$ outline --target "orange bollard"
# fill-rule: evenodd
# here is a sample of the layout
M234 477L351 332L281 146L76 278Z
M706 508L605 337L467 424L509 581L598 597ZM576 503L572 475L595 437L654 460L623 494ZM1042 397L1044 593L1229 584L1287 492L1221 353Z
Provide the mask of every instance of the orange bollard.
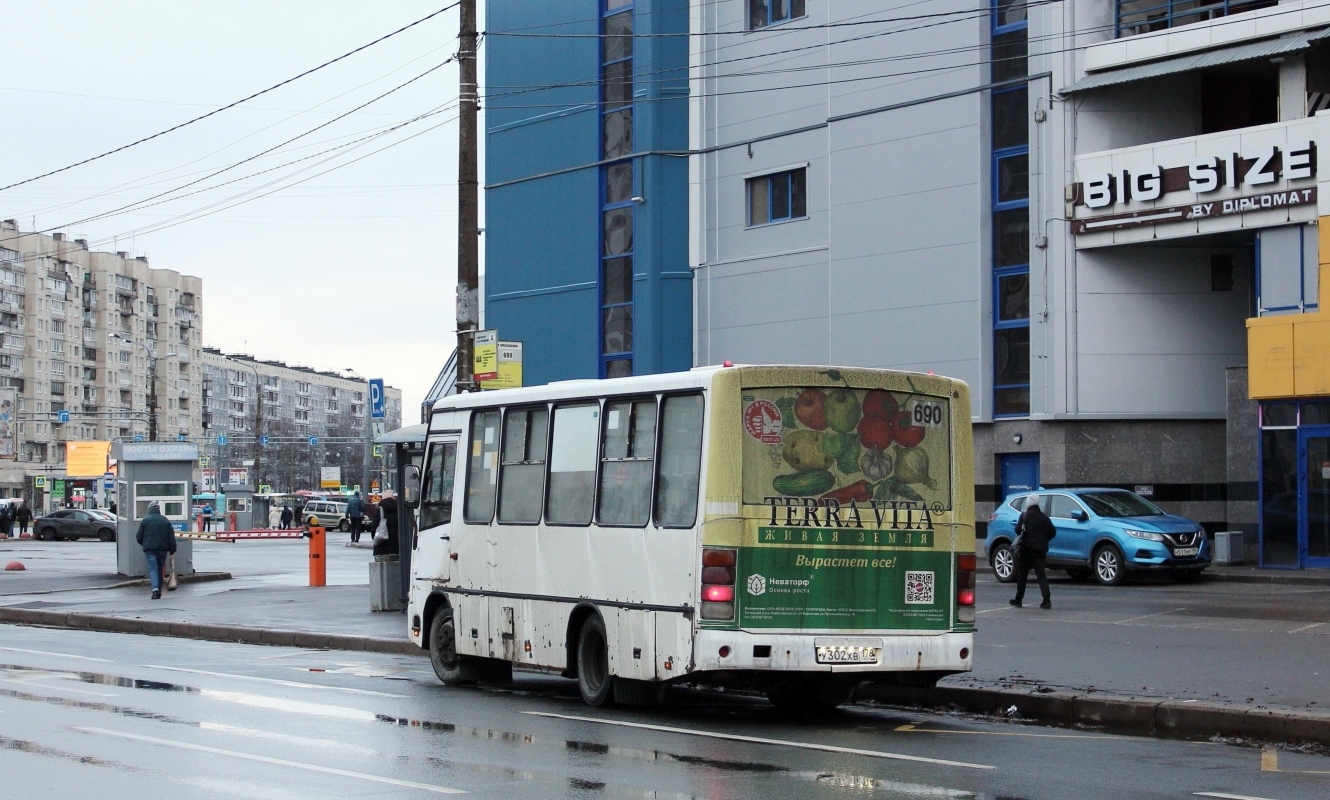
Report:
M309 586L316 587L326 586L326 548L325 529L321 527L309 527Z
M236 514L233 512L228 514L229 524L229 530L234 531L238 530L236 519Z
M197 532L204 532L204 524L203 513L196 514L196 528Z

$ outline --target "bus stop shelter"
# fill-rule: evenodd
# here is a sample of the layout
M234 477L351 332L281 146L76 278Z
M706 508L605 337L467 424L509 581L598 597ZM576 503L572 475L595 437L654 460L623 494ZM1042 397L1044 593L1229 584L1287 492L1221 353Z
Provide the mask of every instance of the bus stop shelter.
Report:
M399 508L398 519L398 530L390 533L397 537L401 579L402 607L406 607L410 585L412 547L415 528L414 514L404 504L400 489L405 485L406 466L413 464L419 468L423 462L428 425L422 423L401 428L384 434L374 440L375 444L394 448L396 465L394 483L397 488Z

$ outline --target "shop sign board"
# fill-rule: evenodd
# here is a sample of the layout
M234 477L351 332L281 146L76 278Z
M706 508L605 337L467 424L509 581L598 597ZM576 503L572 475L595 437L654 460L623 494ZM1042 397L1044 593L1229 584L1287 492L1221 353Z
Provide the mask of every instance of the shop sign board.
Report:
M1179 235L1244 227L1242 215L1255 212L1284 212L1281 221L1270 221L1268 214L1261 217L1261 227L1291 220L1314 219L1317 214L1318 149L1312 134L1317 129L1315 120L1305 119L1076 157L1076 172L1080 180L1067 188L1071 232L1077 236L1169 224L1216 220L1198 230L1196 225L1160 230L1157 235ZM1218 223L1218 219L1233 217L1232 223Z

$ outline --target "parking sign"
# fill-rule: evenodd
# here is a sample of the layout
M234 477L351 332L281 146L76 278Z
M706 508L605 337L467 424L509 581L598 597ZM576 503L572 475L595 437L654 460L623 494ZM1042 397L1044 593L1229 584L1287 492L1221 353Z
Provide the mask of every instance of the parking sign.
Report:
M384 394L384 381L381 379L369 379L369 386L371 409L371 418L376 419L380 419L386 417L386 406Z

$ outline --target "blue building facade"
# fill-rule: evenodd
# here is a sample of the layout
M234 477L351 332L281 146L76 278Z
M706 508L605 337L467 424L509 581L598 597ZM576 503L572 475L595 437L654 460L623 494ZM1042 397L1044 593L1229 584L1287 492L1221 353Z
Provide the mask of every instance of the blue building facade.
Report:
M531 385L566 379L608 377L685 370L692 366L692 277L688 262L688 9L676 0L549 0L539 3L489 3L484 41L486 130L485 323L504 339L524 342L524 380Z

